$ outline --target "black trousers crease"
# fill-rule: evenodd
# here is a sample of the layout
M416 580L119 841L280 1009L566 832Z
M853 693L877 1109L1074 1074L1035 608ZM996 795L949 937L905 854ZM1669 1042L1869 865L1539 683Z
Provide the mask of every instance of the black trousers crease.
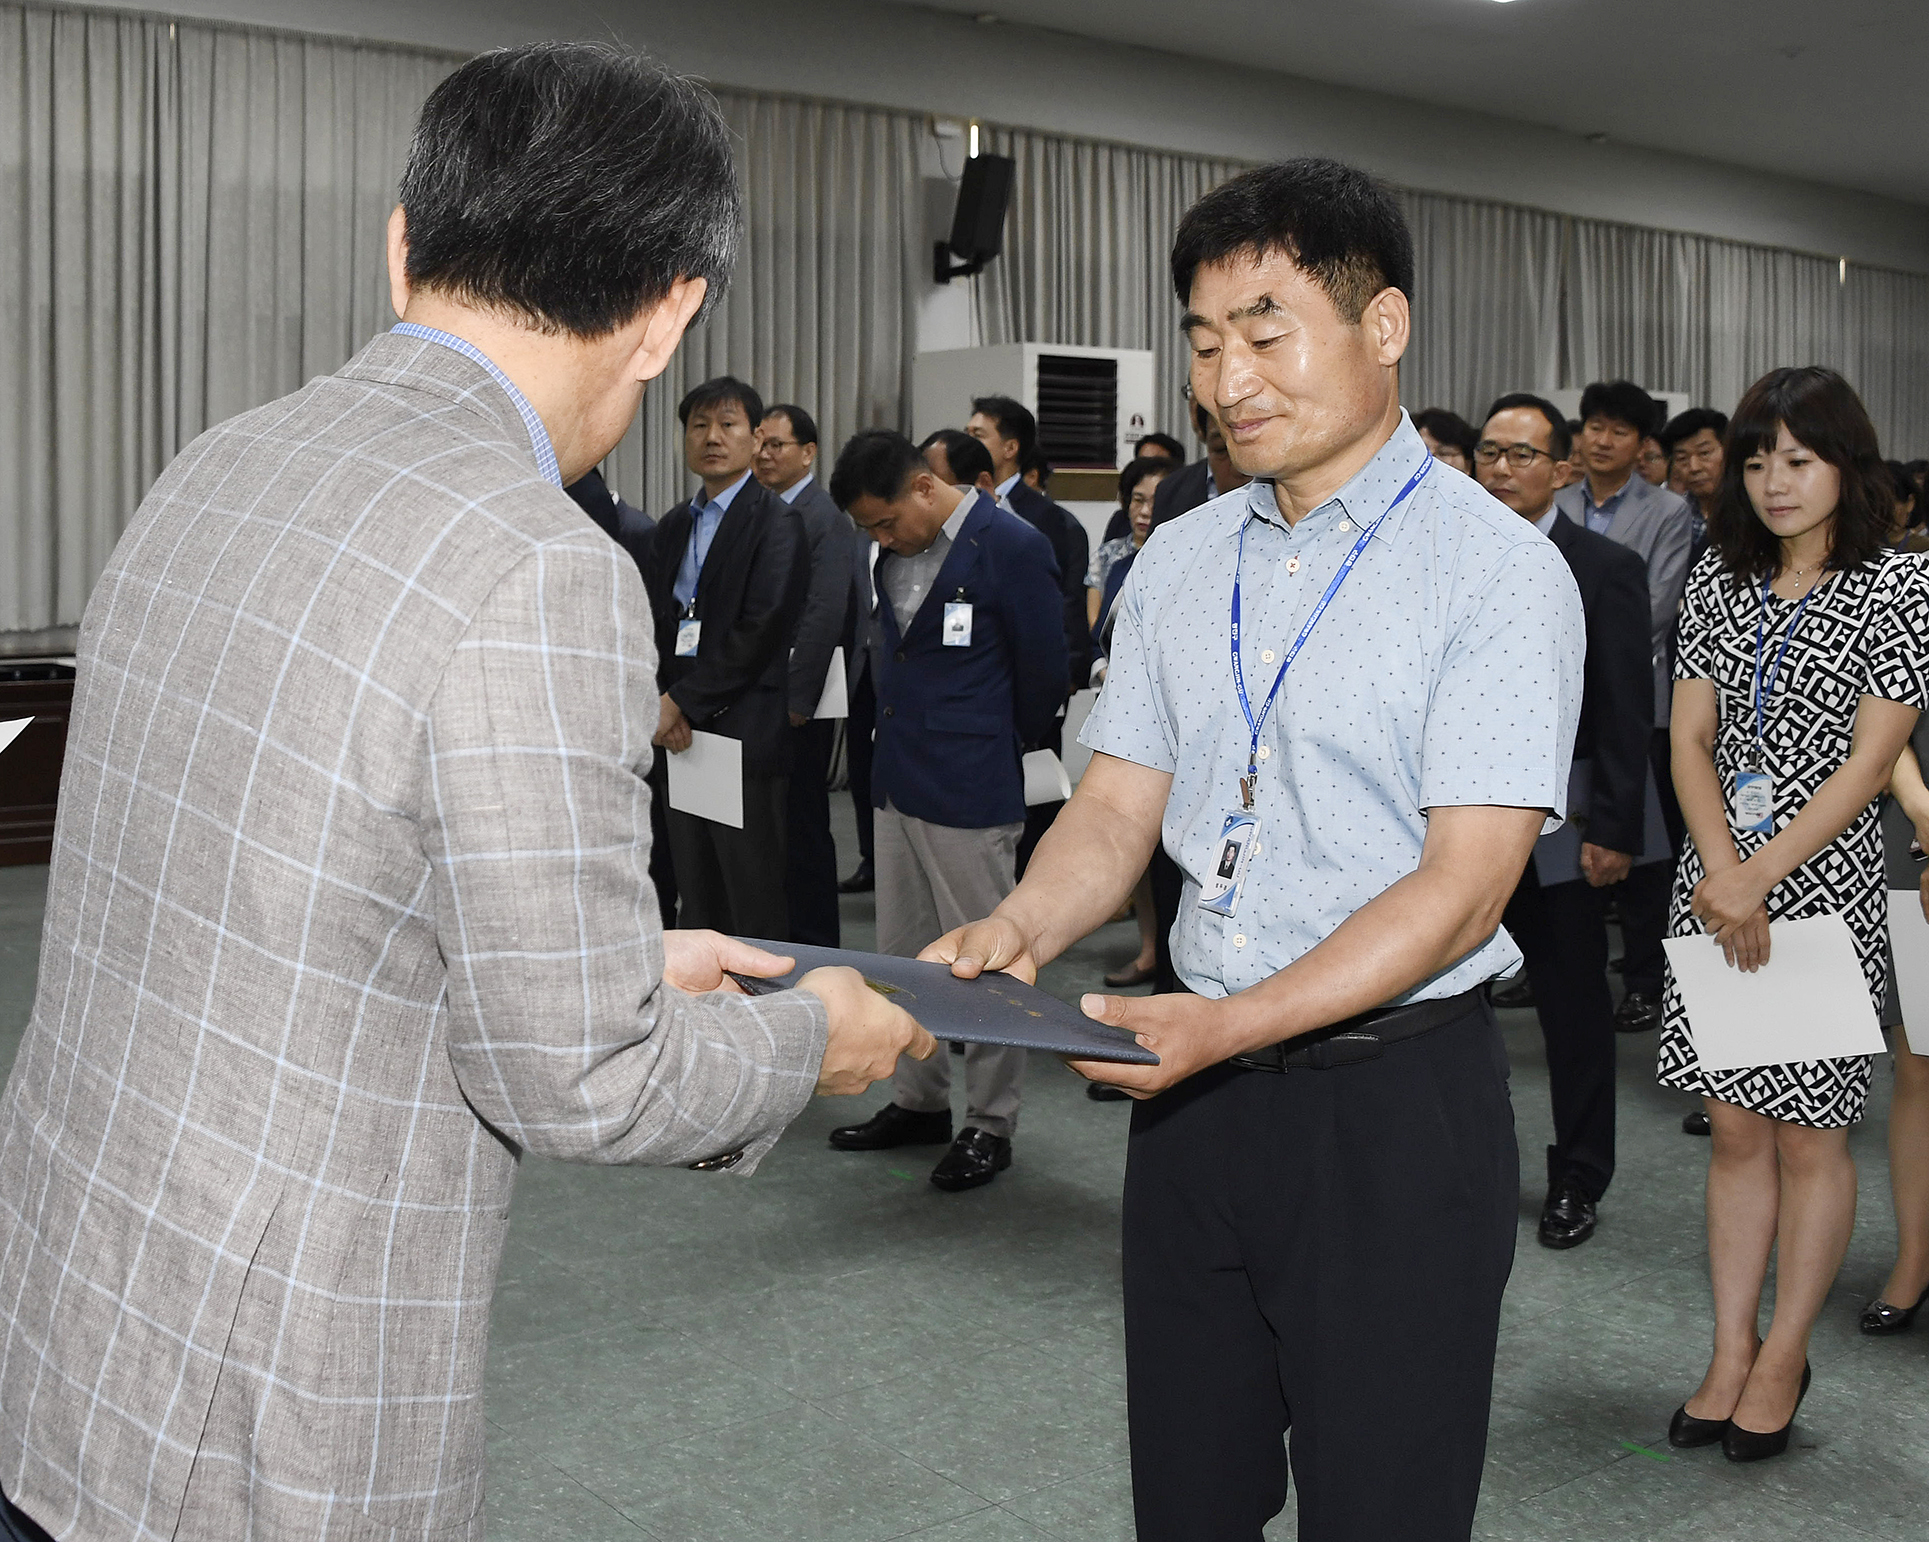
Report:
M1131 1455L1138 1542L1255 1542L1296 1486L1300 1542L1461 1542L1470 1535L1481 1476L1501 1299L1513 1258L1519 1175L1504 1048L1485 1000L1464 1015L1371 1061L1325 1071L1255 1072L1220 1066L1157 1098L1133 1104L1124 1200L1123 1261Z

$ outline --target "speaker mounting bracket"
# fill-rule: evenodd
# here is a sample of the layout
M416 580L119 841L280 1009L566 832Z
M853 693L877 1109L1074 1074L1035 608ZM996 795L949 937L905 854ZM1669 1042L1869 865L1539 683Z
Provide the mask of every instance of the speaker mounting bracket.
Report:
M948 242L940 240L935 243L933 276L934 282L941 285L947 284L954 278L975 276L984 270L987 260L981 257L953 265L952 252Z

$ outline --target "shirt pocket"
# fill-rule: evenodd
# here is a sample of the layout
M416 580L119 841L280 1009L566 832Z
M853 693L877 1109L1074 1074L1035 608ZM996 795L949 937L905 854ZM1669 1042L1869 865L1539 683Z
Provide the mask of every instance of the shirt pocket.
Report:
M932 731L976 736L995 737L1006 729L998 714L950 709L932 709L926 713L926 727Z

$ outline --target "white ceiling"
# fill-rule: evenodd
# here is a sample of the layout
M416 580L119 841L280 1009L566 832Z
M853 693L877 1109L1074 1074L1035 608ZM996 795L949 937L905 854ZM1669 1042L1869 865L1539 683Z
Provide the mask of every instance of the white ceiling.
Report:
M1390 0L1102 0L898 0L912 4L1205 58L1476 111L1574 133L1736 164L1929 204L1929 5L1920 0Z

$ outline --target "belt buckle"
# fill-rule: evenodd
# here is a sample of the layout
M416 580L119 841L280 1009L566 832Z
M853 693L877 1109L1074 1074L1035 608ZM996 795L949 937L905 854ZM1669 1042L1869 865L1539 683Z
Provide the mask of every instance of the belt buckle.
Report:
M1368 1061L1381 1057L1385 1043L1375 1034L1365 1031L1349 1031L1322 1039L1283 1059L1283 1068L1303 1068L1325 1070Z

